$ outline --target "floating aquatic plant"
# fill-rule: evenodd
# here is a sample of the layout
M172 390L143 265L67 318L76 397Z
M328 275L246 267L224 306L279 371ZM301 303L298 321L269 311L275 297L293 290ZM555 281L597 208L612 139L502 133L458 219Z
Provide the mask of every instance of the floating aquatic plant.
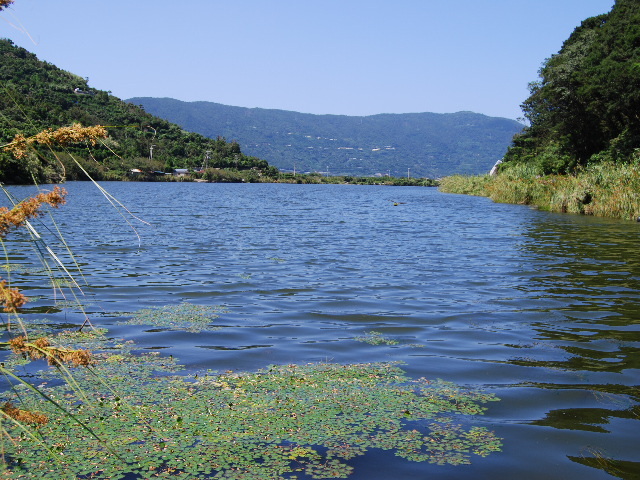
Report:
M355 337L354 340L360 342L367 343L371 345L400 345L400 341L395 339L391 337L385 336L382 332L374 331L370 331L361 336ZM422 348L425 346L423 344L411 343L406 343L401 345L402 347L417 348Z
M139 325L150 325L162 327L174 330L185 330L191 332L200 332L206 330L215 330L220 328L211 325L212 321L218 317L222 310L219 306L212 306L198 305L186 302L174 305L168 305L156 308L142 309L134 313L125 323Z
M14 263L10 264L9 263L0 265L0 270L7 272L18 273L24 274L25 273L35 275L46 273L46 270L42 268L32 267L20 264Z
M355 340L361 342L367 343L371 345L396 345L399 343L397 340L384 336L381 332L375 331L366 332L365 336L356 337Z
M325 364L274 366L255 372L217 374L209 372L184 377L173 374L181 367L174 360L155 355L136 356L124 351L95 355L96 366L79 370L73 379L89 398L82 402L67 384L42 388L44 394L71 414L61 416L54 405L27 388L20 388L18 397L5 399L24 412L36 412L49 420L46 424L18 427L6 420L3 427L11 441L5 442L2 478L175 478L284 479L296 474L314 478L346 478L353 470L348 461L373 449L391 450L406 460L458 465L469 462L472 454L484 456L500 449L500 440L490 431L477 427L465 428L451 417L482 414L484 402L496 400L491 394L461 388L443 381L409 380L397 364L383 363L349 365ZM89 425L100 441L90 435L74 419Z

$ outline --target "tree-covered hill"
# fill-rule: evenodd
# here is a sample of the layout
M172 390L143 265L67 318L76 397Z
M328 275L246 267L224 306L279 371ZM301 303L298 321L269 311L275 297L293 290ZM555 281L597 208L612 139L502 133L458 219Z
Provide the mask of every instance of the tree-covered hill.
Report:
M619 163L631 160L640 147L640 2L636 0L617 0L610 13L586 19L565 42L558 53L547 59L540 71L540 79L530 84L530 97L523 103L522 108L531 125L520 135L516 136L505 158L509 162L534 164L541 173L570 173L577 167L604 161Z
M70 155L80 160L84 167L96 178L117 178L132 168L142 168L146 170L166 170L174 168L197 168L206 162L209 167L257 168L267 170L271 169L266 161L244 155L236 142L228 142L216 135L211 138L188 132L176 125L147 113L139 107L116 98L109 93L91 88L85 79L38 59L35 55L5 39L0 39L0 146L6 146L18 134L29 137L45 129L54 129L78 122L85 126L102 125L107 127L108 139L88 150L86 146L70 146L63 152L51 152L42 147L19 160L0 148L0 183L32 183L34 178L40 182L59 180L64 173L69 179L81 175Z
M461 112L450 114L423 113L405 114L384 114L368 116L317 115L280 110L236 107L207 102L187 102L166 98L131 98L129 102L142 105L147 111L178 124L184 128L211 137L219 135L239 141L246 152L265 159L272 165L285 170L327 172L338 175L362 175L389 174L396 176L406 176L409 168L411 176L437 177L457 173L475 174L488 171L495 162L503 156L514 134L522 130L522 125L513 120L490 117L470 112Z

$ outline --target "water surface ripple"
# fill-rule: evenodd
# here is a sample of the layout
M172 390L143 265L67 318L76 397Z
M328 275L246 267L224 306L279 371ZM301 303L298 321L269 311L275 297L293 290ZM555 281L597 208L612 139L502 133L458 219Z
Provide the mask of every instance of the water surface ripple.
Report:
M640 478L640 452L637 447L640 409L640 289L639 224L603 219L546 213L519 206L495 204L484 198L442 194L431 188L329 185L145 183L104 183L104 187L150 227L118 213L90 183L68 183L69 201L55 216L86 278L86 307L95 325L108 327L112 335L134 340L143 349L155 349L174 356L192 369L254 370L276 363L404 361L404 369L413 377L441 378L458 383L483 386L503 400L492 404L481 422L504 438L504 451L460 468L401 462L385 451L356 462L354 478L488 478L563 479ZM214 329L193 333L148 326L132 326L122 322L138 310L183 302L221 307ZM13 271L11 279L39 299L30 304L30 315L41 315L51 322L77 323L83 318L77 310L60 307L38 271ZM372 345L358 340L372 330L399 342L394 345ZM37 267L35 256L11 253L11 261ZM21 199L34 190L25 186L10 188ZM27 245L25 237L16 236L7 245ZM141 240L126 223L125 217L135 226Z

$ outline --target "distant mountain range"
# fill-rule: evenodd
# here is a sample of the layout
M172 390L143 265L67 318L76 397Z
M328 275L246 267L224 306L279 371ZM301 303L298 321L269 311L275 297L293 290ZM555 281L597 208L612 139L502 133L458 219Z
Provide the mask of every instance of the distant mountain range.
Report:
M522 130L522 124L510 119L487 116L471 112L462 112L447 114L426 113L384 114L365 116L317 115L270 109L235 107L209 102L185 102L169 98L135 97L126 101L143 107L147 112L177 124L186 130L213 138L220 137L240 143L245 154L261 158L280 169L301 172L328 172L333 175L371 175L414 176L435 178L453 174L473 174L486 173L505 153L514 135Z

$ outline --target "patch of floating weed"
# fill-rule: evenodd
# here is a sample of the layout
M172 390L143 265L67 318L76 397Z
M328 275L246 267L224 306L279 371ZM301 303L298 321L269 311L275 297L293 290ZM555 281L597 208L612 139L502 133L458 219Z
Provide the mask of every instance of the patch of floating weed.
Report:
M177 305L168 305L156 308L144 309L135 312L132 317L124 322L128 324L143 325L149 325L163 327L172 330L184 330L197 333L206 330L216 330L220 328L211 325L212 321L217 318L223 311L221 307L217 306L210 306L198 305L185 302Z
M41 267L28 267L30 266L14 263L11 264L4 264L0 265L0 269L6 272L34 274L41 274L47 271Z
M55 277L49 279L51 286L55 287L56 288L75 288L77 284L74 280L67 278L63 278Z
M80 310L92 304L88 302L81 302L76 300L60 299L55 302L55 307L61 309L73 309Z
M93 351L104 348L107 337L107 329L101 328L94 328L80 331L78 330L64 330L56 335L53 340L56 345L67 347L82 347Z
M371 345L396 345L400 343L396 340L385 336L380 332L374 331L369 331L371 332L366 332L364 336L356 337L355 340L360 342L367 343Z
M18 396L5 399L25 411L36 411L50 420L33 434L4 421L7 438L3 450L5 461L1 478L170 478L284 479L299 474L314 478L346 478L353 470L347 460L365 455L369 449L391 450L406 460L456 465L470 463L471 455L485 456L501 449L500 439L483 427L465 428L451 417L483 414L485 402L497 400L495 396L440 381L409 380L397 364L385 363L347 365L325 364L273 366L253 373L200 374L188 377L171 374L180 368L174 361L157 355L135 356L124 351L96 356L96 366L79 370L74 379L90 399L81 401L68 385L43 387L43 391L97 433L102 443L89 435L68 415L60 415L51 403L24 387Z
M35 336L43 336L49 334L54 326L49 324L38 322L45 322L42 319L37 322L30 322L28 323L21 317L21 324L15 321L8 323L0 323L0 332L4 333L7 332L12 332L16 334L23 334L23 327L28 329L29 334Z
M355 337L354 340L372 345L399 345L402 347L415 348L424 348L424 344L411 343L400 345L399 341L393 338L386 336L382 333L377 331L372 331L366 332L364 336Z

